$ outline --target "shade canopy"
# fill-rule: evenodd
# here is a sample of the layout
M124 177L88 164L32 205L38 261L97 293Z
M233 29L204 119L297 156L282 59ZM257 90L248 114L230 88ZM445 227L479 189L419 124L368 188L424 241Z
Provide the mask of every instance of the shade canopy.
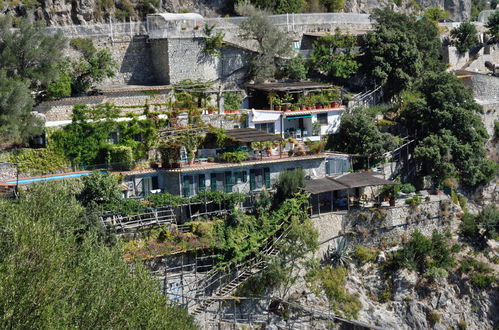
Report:
M272 111L264 111L252 110L252 114L253 118L252 120L254 123L275 122L280 119L281 113L282 112Z
M241 128L239 129L226 130L226 134L233 140L246 143L256 142L271 141L278 141L282 139L277 135L260 130L252 128Z
M383 179L378 177L372 172L359 172L355 173L348 173L339 175L335 177L330 178L350 188L354 188L371 186L390 185L395 185L398 183L393 181Z
M354 188L385 185L393 185L397 184L396 182L379 178L375 176L373 172L363 172L361 173L350 173L344 174L334 177L328 177L320 179L310 180L306 182L305 190L313 194L316 194L333 191L344 190Z
M321 178L323 179L307 180L306 183L305 190L313 194L317 194L326 192L349 189L348 188L348 187L343 185L340 183L330 179L331 178Z
M249 84L245 86L249 89L262 91L267 93L274 92L296 92L312 90L321 90L330 89L333 87L330 85L313 82L276 82L272 83Z

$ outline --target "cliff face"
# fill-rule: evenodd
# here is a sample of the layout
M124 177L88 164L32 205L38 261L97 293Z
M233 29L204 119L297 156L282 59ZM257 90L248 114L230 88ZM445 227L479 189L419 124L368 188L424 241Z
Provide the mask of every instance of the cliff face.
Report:
M108 17L112 16L114 21L131 20L143 20L147 13L160 12L182 12L186 11L195 12L207 17L220 16L225 14L232 10L228 0L158 0L157 3L161 5L161 9L157 8L150 4L154 2L149 0L132 0L112 1L90 0L39 0L37 5L26 6L21 0L21 2L10 0L0 4L0 14L5 14L9 13L15 16L29 16L33 17L37 20L43 20L49 25L92 24L102 22L109 22Z
M391 8L397 11L406 12L412 12L428 8L442 8L450 12L453 20L458 21L462 21L470 18L471 6L471 0L418 0L414 1L404 0L400 1L400 6L394 3L399 1L387 0L345 0L345 12L366 13L370 13L377 8Z
M21 1L10 0L0 3L0 14L10 13L16 16L32 16L38 20L43 20L49 25L91 24L109 21L109 17L119 21L131 19L136 20L143 20L147 13L156 12L196 12L207 17L219 16L231 13L233 9L231 0L157 0L157 4L161 4L161 9L152 6L153 0L123 0L119 1L97 0L37 0L37 4L26 5ZM454 20L459 21L469 19L471 8L471 0L346 0L344 11L358 13L371 13L373 9L389 7L402 12L417 12L422 9L433 7L444 8L450 12Z

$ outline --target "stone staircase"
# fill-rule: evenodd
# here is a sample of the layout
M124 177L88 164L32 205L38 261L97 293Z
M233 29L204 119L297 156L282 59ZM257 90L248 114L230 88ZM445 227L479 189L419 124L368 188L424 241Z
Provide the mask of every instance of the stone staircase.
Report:
M216 272L203 281L206 283L202 286L203 296L204 294L204 290L225 280L228 281L221 285L210 294L211 298L202 299L194 308L190 313L195 316L200 314L218 300L214 297L224 297L229 296L242 284L254 275L264 270L267 266L267 259L278 255L279 251L276 247L276 243L280 241L286 237L288 231L284 231L281 235L274 240L270 241L265 248L261 251L259 255L253 258L235 266L232 272L223 274L220 270Z

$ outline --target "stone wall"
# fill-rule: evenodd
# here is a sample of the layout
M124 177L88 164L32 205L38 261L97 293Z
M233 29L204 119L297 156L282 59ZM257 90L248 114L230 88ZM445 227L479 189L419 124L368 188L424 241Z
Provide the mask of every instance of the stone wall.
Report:
M99 84L99 86L120 85L132 84L137 85L152 85L157 84L156 77L153 69L150 44L146 35L138 35L132 36L126 35L110 38L112 37L103 35L101 36L89 36L93 40L95 47L99 50L108 48L117 64L114 77L108 78ZM65 51L65 55L73 59L77 58L81 55L69 46Z
M362 244L368 246L377 246L382 242L398 241L404 236L408 236L416 229L429 236L434 230L443 231L457 225L456 215L461 213L461 208L453 203L447 195L432 196L432 201L422 203L414 207L404 204L393 207L384 207L376 209L363 208L341 213L326 213L313 218L316 229L319 231L321 246L318 253L319 258L327 250L327 246L340 237L345 237L355 244Z
M249 52L241 48L230 46L226 46L222 48L222 56L218 57L205 54L204 49L204 38L199 38L180 38L158 39L151 40L153 64L156 72L158 82L164 84L174 84L186 79L199 80L219 80L226 85L233 86L241 83L246 73Z
M148 104L151 111L159 112L168 110L165 104L169 101L171 90L167 89L163 89L150 94L147 90L139 91L135 91L131 90L119 93L111 93L104 95L82 97L66 98L60 100L44 102L35 107L34 111L38 112L44 115L47 122L56 121L64 121L71 120L73 107L78 104L82 104L90 106L106 103L111 103L122 108L122 114L133 113L139 114L143 112L145 108L139 107Z

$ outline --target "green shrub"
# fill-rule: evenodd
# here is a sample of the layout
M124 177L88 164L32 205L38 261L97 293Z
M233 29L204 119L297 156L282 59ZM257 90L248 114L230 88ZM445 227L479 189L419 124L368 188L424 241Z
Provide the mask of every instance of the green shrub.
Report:
M406 184L401 184L401 192L405 193L406 194L413 193L417 190L416 189L413 184L408 183L404 183Z
M385 303L392 300L393 299L393 295L391 291L392 290L386 289L382 291L381 291L378 297L378 301L381 303Z
M301 55L299 55L291 59L286 62L285 73L288 77L289 78L293 80L304 80L306 77L307 73L307 69L306 64Z
M362 263L366 263L368 262L375 261L377 257L379 252L377 249L373 249L365 247L361 245L357 245L355 248L353 254L352 252L352 257Z
M460 320L462 321L459 321L457 326L459 330L466 330L467 328L467 324L464 320Z
M112 171L113 170L126 171L131 170L133 166L133 162L132 149L127 146L111 146L108 150L110 158L110 163Z
M387 270L396 270L401 268L405 268L415 270L421 274L423 274L429 269L433 267L441 268L449 271L455 264L452 248L448 246L448 238L435 230L430 238L426 238L419 230L412 233L411 238L407 243L403 244L401 249L392 254L386 264Z
M37 175L53 173L57 173L66 170L70 167L69 161L60 153L49 147L50 148L34 149L22 149L12 152L9 156L8 161L12 163L19 163L18 167L20 172L33 175Z
M435 311L430 311L427 316L428 320L431 324L435 324L440 322L441 321L441 317L439 313Z
M47 97L49 100L58 99L63 97L67 97L71 96L71 78L69 74L65 72L60 72L58 79L50 83L47 87Z
M227 162L232 163L240 163L248 159L248 153L243 151L235 151L233 152L226 152L221 155L220 158L221 159Z
M459 226L459 231L461 236L470 240L474 240L476 239L480 236L479 232L479 228L476 222L475 217L475 216L469 213L466 213L461 220L461 224Z
M192 234L193 233L199 237L213 237L215 233L214 230L214 222L210 221L192 221L188 223L190 225Z
M448 274L447 270L446 270L442 268L435 267L431 267L424 273L424 277L425 277L432 281L439 281L444 279L447 278Z
M491 286L493 283L497 281L496 277L493 275L488 275L480 273L473 275L472 276L470 282L473 286L477 288L482 290L487 288Z
M405 204L412 206L410 207L415 207L421 203L422 201L420 197L418 196L414 196L411 198L409 198L405 200Z
M462 273L468 274L470 277L470 283L475 287L482 290L487 288L497 281L497 278L493 274L493 270L485 263L469 257L467 257L461 261L460 269Z
M75 38L70 40L70 46L74 49L82 53L85 58L89 58L95 54L97 50L96 49L91 38Z
M241 107L242 97L240 93L231 92L227 92L225 93L224 94L224 108L227 109L240 109Z
M494 124L494 136L497 140L499 137L499 121L495 121Z
M346 268L342 267L337 267L327 266L312 273L309 279L312 283L312 288L317 294L323 291L328 299L333 310L333 311L343 313L344 316L348 318L357 318L358 313L362 307L362 305L358 299L358 298L348 293L345 287L345 283L348 272Z
M187 198L182 197L177 195L173 195L168 193L163 193L159 194L153 194L146 197L146 200L153 204L154 207L169 206L176 207L180 205L184 204L188 202Z

